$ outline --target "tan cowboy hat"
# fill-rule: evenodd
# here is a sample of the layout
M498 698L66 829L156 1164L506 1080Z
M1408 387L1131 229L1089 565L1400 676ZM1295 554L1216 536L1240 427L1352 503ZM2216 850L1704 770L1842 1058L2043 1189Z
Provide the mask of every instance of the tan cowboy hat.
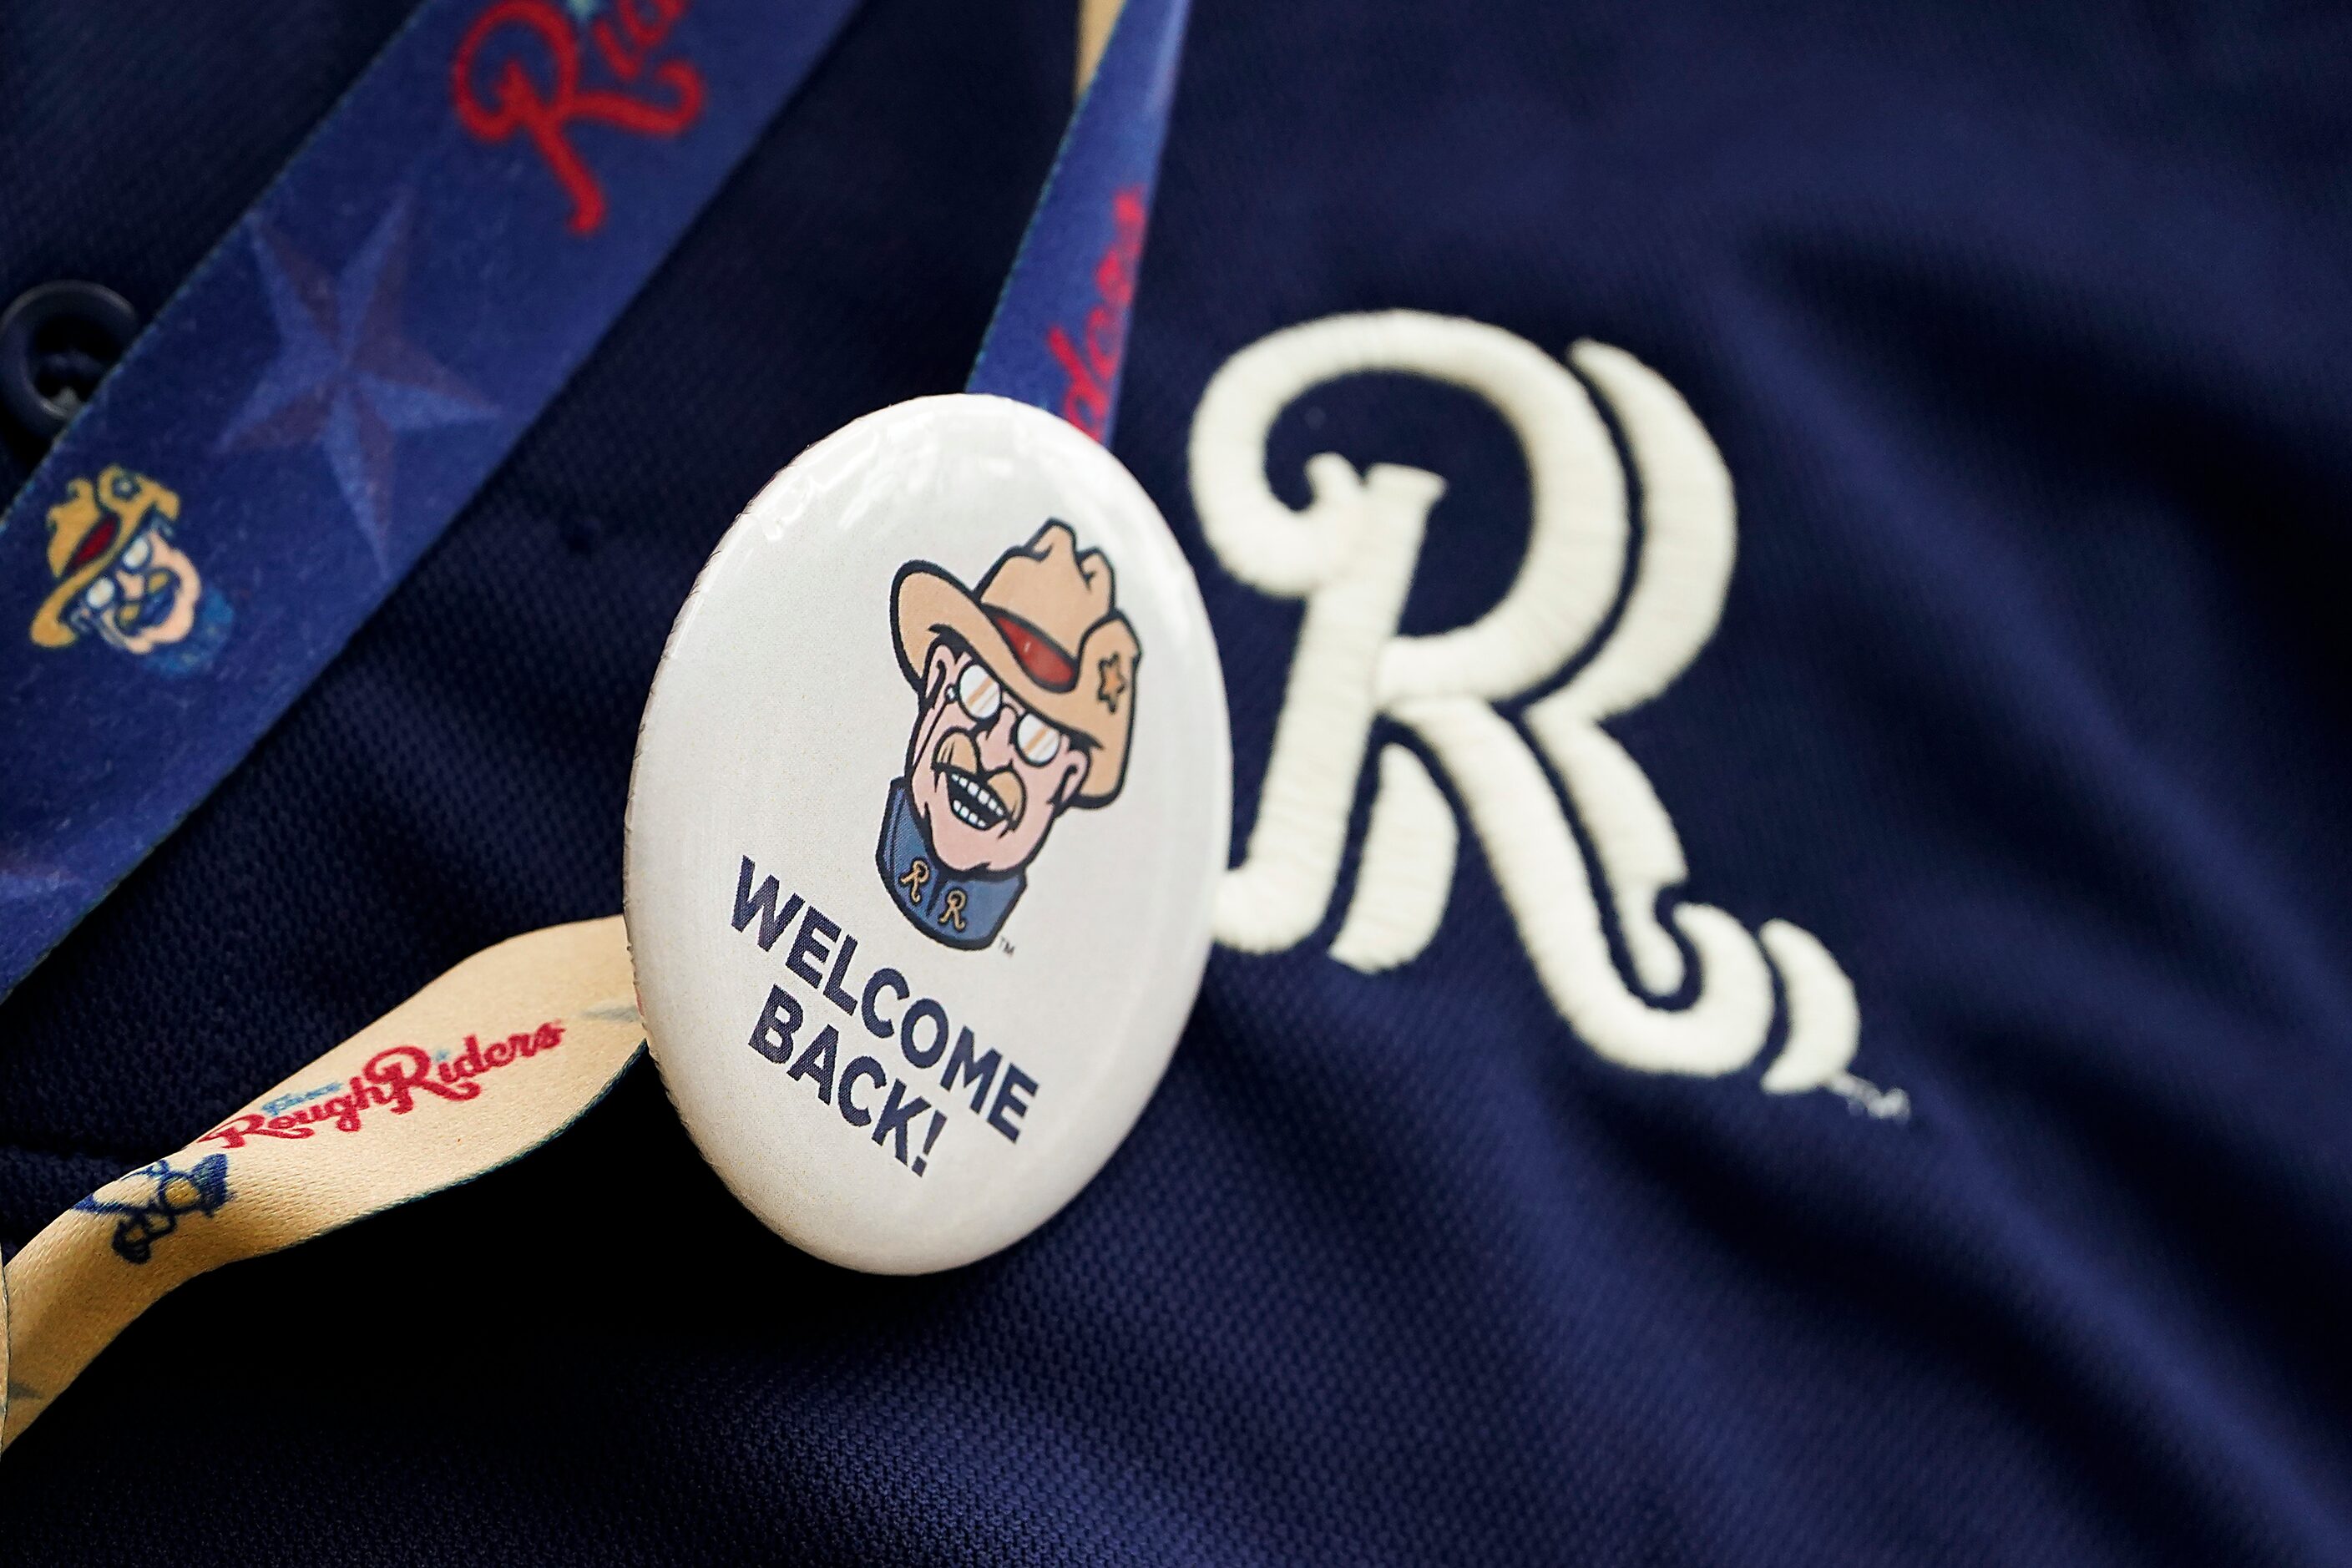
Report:
M1139 645L1129 620L1115 608L1113 570L1102 551L1079 552L1072 528L1055 520L1045 524L1028 544L1004 552L973 592L929 563L911 562L900 569L891 592L899 661L906 679L919 691L930 649L944 636L968 646L1015 697L1087 747L1088 765L1073 805L1096 807L1114 799L1122 784L1134 713Z
M62 647L79 641L79 633L62 618L66 610L97 577L108 570L145 524L151 508L168 521L177 520L180 501L172 491L113 465L102 470L96 484L79 478L69 482L66 500L47 510L47 563L57 584L37 612L30 627L31 640L41 647Z

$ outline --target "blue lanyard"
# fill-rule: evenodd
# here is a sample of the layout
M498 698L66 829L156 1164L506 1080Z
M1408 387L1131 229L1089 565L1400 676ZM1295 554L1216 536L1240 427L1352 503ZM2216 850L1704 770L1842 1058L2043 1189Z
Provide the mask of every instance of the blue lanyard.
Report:
M966 391L1006 396L1058 414L1107 446L1114 420L1127 333L1189 8L1189 0L1127 0L1065 137L982 342Z
M824 52L856 0L428 0L157 317L0 518L0 995L6 993L241 761L467 503L583 360ZM1107 438L1187 0L1130 0L1071 124L975 367L970 387L1038 404Z

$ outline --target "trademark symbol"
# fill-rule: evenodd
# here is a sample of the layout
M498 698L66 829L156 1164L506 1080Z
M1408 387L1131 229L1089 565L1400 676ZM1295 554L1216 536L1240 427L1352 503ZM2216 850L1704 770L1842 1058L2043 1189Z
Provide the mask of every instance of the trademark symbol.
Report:
M1014 955L1016 952L1014 945L1007 939L1000 938L997 944L1002 952L1006 956L1010 957Z

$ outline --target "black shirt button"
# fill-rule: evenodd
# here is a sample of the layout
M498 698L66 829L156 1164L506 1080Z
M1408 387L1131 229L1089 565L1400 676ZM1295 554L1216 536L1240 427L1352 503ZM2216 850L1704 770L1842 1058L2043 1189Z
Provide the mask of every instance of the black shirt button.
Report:
M124 353L141 326L137 313L122 297L99 283L63 279L37 286L20 295L0 316L0 405L29 433L45 441L56 437L87 402L101 378Z

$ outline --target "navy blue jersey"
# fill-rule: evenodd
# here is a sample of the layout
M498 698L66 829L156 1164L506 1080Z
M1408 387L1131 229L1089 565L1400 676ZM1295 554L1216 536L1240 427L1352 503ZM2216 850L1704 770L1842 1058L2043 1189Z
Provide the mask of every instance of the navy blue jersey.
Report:
M1115 448L1165 511L1200 579L1224 665L1234 756L1234 862L1205 985L1167 1079L1121 1152L1063 1215L1010 1251L941 1276L872 1279L797 1254L736 1204L696 1153L646 1064L561 1140L482 1181L191 1284L131 1328L0 1463L0 1557L29 1563L2341 1563L2352 1561L2352 838L2339 585L2352 579L2352 20L2324 6L1513 5L1412 8L1198 0L1143 262ZM468 509L241 767L0 1006L0 1243L10 1252L96 1185L184 1142L491 942L616 910L632 740L667 630L720 531L776 468L859 414L961 384L1070 108L1072 6L869 0L685 241ZM94 279L152 316L401 24L402 0L301 11L48 2L0 16L0 300L56 279ZM42 448L0 427L11 492Z

